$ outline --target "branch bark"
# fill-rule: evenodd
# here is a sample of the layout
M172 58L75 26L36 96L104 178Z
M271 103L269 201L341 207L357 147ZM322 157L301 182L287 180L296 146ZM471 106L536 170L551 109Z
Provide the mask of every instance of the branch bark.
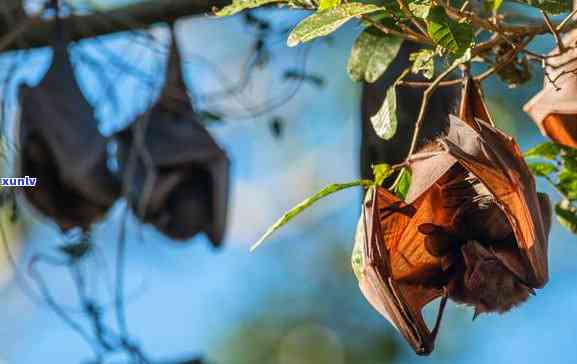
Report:
M82 15L72 15L62 19L64 26L67 31L67 39L73 41L140 28L145 28L153 24L163 22L171 22L184 17L207 14L215 7L221 7L229 4L230 0L147 0L142 2L105 11ZM23 15L16 9L8 9L4 8L4 15L0 20L0 41L11 34L14 29L14 24L29 23L16 40L12 41L4 47L3 51L21 49L27 49L51 45L53 30L53 21L37 18L29 18Z

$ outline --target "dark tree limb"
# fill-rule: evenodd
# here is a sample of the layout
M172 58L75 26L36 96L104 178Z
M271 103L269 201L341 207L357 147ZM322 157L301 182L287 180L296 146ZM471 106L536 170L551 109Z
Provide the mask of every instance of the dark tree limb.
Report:
M206 14L212 11L213 7L219 8L229 4L230 0L146 0L136 4L120 7L105 11L92 13L85 15L73 15L63 18L63 24L67 32L67 40L74 41L114 33L133 30L137 28L145 28L153 24L163 22L172 22L183 17ZM5 37L10 37L14 30L14 24L20 24L27 21L25 29L19 32L18 39L4 45L2 51L20 49L25 49L50 46L54 27L52 21L38 18L28 18L21 12L19 7L15 6L18 1L8 1L3 10L0 20L0 45ZM82 23L83 27L75 26Z

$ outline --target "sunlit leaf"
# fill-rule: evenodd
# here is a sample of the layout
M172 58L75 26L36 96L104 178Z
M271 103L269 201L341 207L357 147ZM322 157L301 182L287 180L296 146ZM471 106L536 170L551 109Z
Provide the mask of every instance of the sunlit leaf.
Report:
M577 235L577 208L571 205L570 201L564 200L555 205L555 211L557 218L558 222L564 227L573 233Z
M450 18L446 13L444 8L440 6L436 6L431 9L427 18L427 31L432 40L437 44L455 54L460 55L464 53L472 45L474 38L473 27L466 23L460 23Z
M226 6L219 10L214 9L214 15L221 17L230 16L242 11L248 9L259 7L267 4L274 3L282 3L282 0L234 0L231 4Z
M503 0L485 0L483 3L484 10L488 13L495 12L499 11L498 10L501 6L503 2Z
M374 179L376 185L381 186L385 179L389 177L393 172L393 170L390 165L385 163L380 163L382 164L373 165L372 168Z
M530 162L529 161L528 166L534 175L545 177L548 176L553 173L557 171L557 167L553 164L544 162Z
M562 150L561 154L561 159L563 163L563 167L568 170L573 172L577 172L577 150L569 147L567 147L560 145L560 147Z
M291 47L295 46L302 42L306 42L319 37L327 35L333 32L352 18L365 14L367 14L384 9L373 4L353 3L345 3L336 7L316 12L303 20L293 29L288 38L287 45Z
M402 39L394 36L387 35L373 28L368 28L361 33L356 40L353 46L347 67L350 77L356 81L366 81L371 83L377 81L382 74L384 73L396 56L402 43Z
M434 61L435 51L430 49L421 49L420 51L412 53L409 57L409 60L413 62L411 67L411 71L416 74L421 73L426 78L431 80L434 75Z
M428 17L431 7L431 1L429 0L417 0L415 1L409 2L408 7L410 11L414 16L418 18L425 19Z
M524 154L525 157L538 157L550 160L554 160L560 152L561 150L557 144L549 142L545 142L534 147L530 149L526 152Z
M351 256L351 265L354 273L359 281L362 277L364 269L364 257L363 259L365 233L364 220L363 214L362 213L357 224L353 249Z
M253 251L260 245L273 233L309 207L321 199L329 195L342 190L345 189L358 186L368 187L374 184L373 182L368 180L358 180L353 182L338 184L332 184L327 186L312 196L306 199L287 212L271 226L269 228L261 238L254 244L252 246L250 250Z
M558 187L564 194L568 199L573 200L577 200L577 173L566 169L563 169L558 176Z
M370 118L371 122L376 134L381 138L387 140L393 137L396 132L398 123L397 112L397 103L395 86L393 85L388 89L383 102L380 108L376 114Z
M393 192L398 197L404 200L406 197L410 187L411 181L411 174L409 168L403 168L397 178L393 187Z
M341 4L341 0L320 0L319 3L319 9L320 11L332 8L334 8Z

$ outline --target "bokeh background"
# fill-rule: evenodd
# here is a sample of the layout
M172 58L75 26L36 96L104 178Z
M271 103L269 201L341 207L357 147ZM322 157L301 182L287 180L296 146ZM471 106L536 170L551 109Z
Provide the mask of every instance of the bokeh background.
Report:
M126 270L127 316L130 332L150 357L160 362L199 355L214 364L280 364L491 363L577 363L577 239L555 223L550 236L550 283L525 304L504 315L483 315L472 323L472 310L450 303L434 354L427 358L418 358L390 324L371 308L360 293L349 263L353 236L360 209L361 190L350 189L327 198L291 222L252 254L248 247L286 210L327 184L358 179L360 138L360 85L351 82L344 68L359 25L344 26L328 41L316 41L307 53L306 71L324 79L324 87L304 82L290 101L262 116L250 117L249 108L292 91L294 84L281 78L284 68L302 60L304 49L287 49L281 35L275 41L269 64L254 75L254 83L241 95L230 98L207 98L243 78L243 65L255 37L240 18L218 19L199 17L178 21L177 36L184 62L186 81L199 106L228 111L226 121L210 124L210 131L229 154L233 167L229 228L224 248L215 252L203 236L184 243L172 242L132 218L128 226L129 248ZM21 287L26 278L26 263L35 253L54 254L64 239L51 224L25 211L17 225L7 223L11 250L20 265L16 275L3 252L0 256L0 364L83 363L91 358L90 348L46 306L32 300ZM151 32L161 46L151 47L128 33L79 42L70 48L77 76L88 99L95 105L103 134L117 131L152 102L161 83L169 35L165 26L157 25ZM522 104L542 86L539 75L526 86L511 90L495 79L485 82L485 93L497 124L516 137L524 150L544 139L520 109ZM112 307L112 267L124 203L120 202L93 232L97 250L85 263L93 278L90 294ZM3 121L7 131L18 118L16 91L18 82L37 83L49 65L52 52L45 49L1 55L2 68L18 62L5 95L9 100ZM83 316L73 310L77 301L71 280L61 269L42 269L42 275L56 298L78 320ZM273 18L280 30L302 15L277 11L260 16ZM98 63L113 80L114 101L93 67ZM278 115L284 119L280 137L271 132L270 118ZM550 37L536 38L533 48L545 51L554 45ZM555 200L559 197L540 180L537 185ZM100 6L116 6L121 1L99 1Z

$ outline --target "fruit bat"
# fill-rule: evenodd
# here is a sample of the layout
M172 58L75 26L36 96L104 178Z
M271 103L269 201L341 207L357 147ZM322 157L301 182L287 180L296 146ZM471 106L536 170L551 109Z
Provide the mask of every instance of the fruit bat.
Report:
M542 133L553 141L577 149L577 30L572 30L563 37L564 46L569 47L563 54L559 55L559 49L555 48L549 55L545 69L546 75L544 82L543 89L524 105L523 110L528 113L537 125Z
M542 288L548 280L547 239L551 217L551 208L547 195L536 193L534 180L516 144L512 139L481 119L475 119L472 125L452 115L447 135L436 140L434 144L409 159L412 175L412 183L405 202L382 187L374 187L368 190L357 230L353 259L361 290L371 305L395 326L419 356L432 353L447 299L473 306L476 314L487 312L504 312L525 301L535 288ZM441 300L436 322L432 330L427 327L421 313L423 307L437 298Z
M226 223L229 177L229 161L224 151L219 147L205 128L200 124L189 100L181 71L181 65L176 43L173 37L167 69L166 82L158 100L152 108L142 115L131 125L117 134L119 163L127 189L128 199L130 206L144 222L151 224L167 236L180 240L189 239L201 231L207 234L214 246L219 246L223 238ZM139 133L142 133L142 149L138 143Z
M20 86L19 93L21 110L18 135L19 140L18 175L37 177L37 186L24 188L23 193L27 201L45 216L51 219L64 231L77 227L86 229L97 220L103 217L109 208L120 195L120 184L107 167L107 139L99 132L93 109L83 95L74 77L74 70L69 59L66 45L62 39L54 42L52 64L43 78L37 86L31 87L24 85Z

